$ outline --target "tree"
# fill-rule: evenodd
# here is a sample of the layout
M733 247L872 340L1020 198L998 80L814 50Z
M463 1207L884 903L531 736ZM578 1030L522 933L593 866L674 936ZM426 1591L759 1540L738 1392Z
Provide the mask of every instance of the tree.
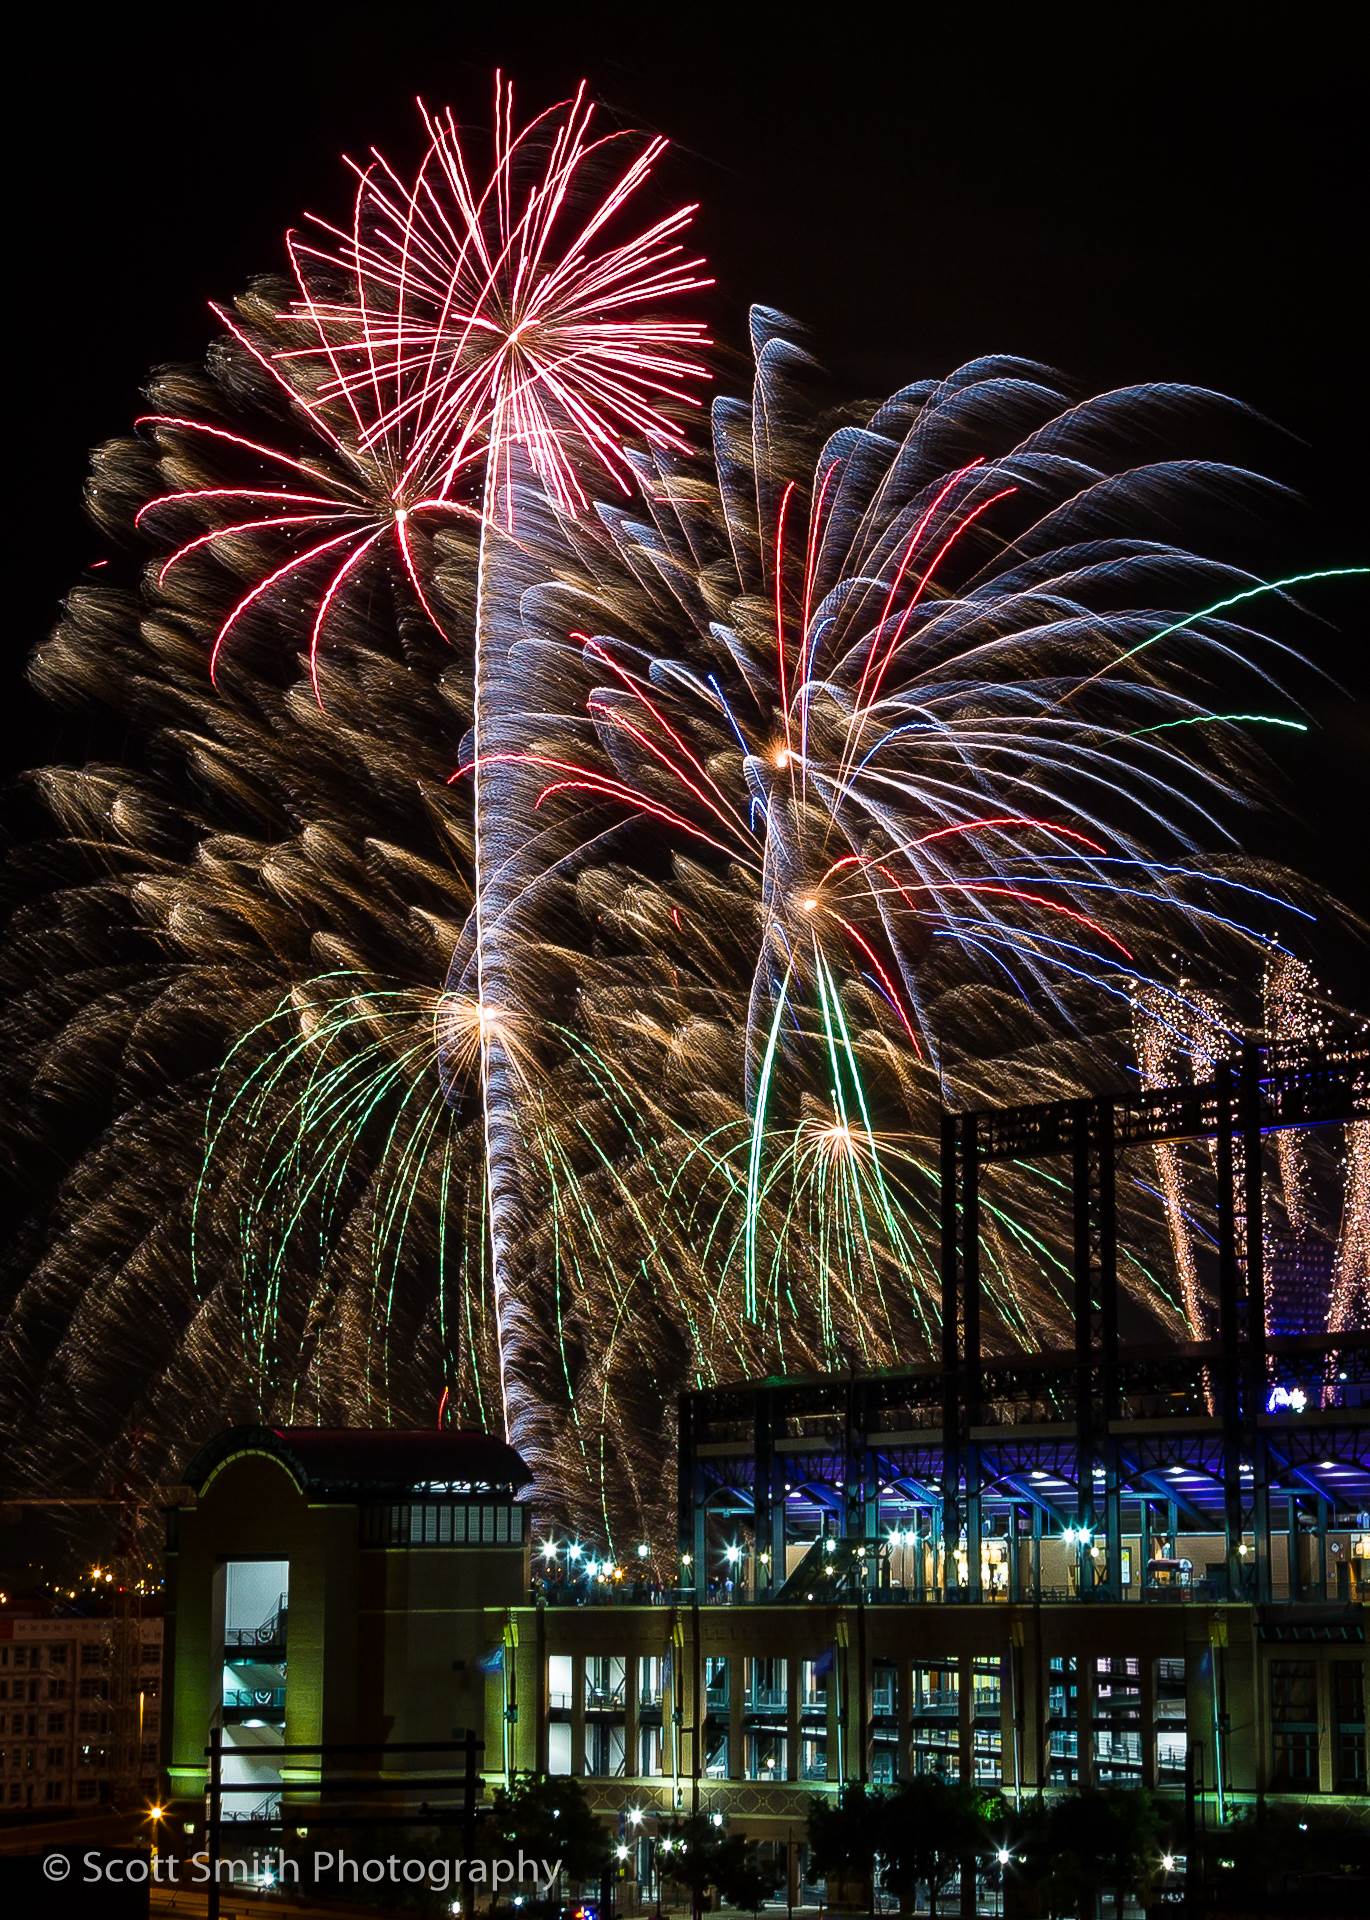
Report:
M497 1792L488 1819L493 1854L506 1858L520 1851L550 1861L560 1860L563 1875L574 1883L592 1883L598 1887L609 1867L611 1854L609 1837L590 1808L582 1784L572 1777L529 1774L517 1777L510 1789Z
M757 1846L729 1833L705 1815L695 1815L673 1824L661 1837L657 1847L662 1876L691 1891L692 1906L697 1912L709 1888L715 1888L722 1902L754 1911L775 1888L775 1875L762 1867Z
M1207 1834L1204 1845L1206 1878L1222 1890L1223 1899L1235 1908L1271 1901L1283 1902L1284 1911L1339 1911L1343 1903L1370 1913L1370 1808L1366 1804L1322 1806L1307 1800L1290 1804L1271 1803L1240 1813L1228 1824Z
M973 1873L976 1858L989 1844L991 1821L1000 1808L999 1798L968 1785L952 1784L935 1775L920 1775L900 1784L893 1793L883 1796L876 1817L876 1849L884 1864L884 1879L900 1899L901 1912L910 1912L918 1885L927 1887L930 1912L936 1916L940 1895L958 1867Z
M714 1869L713 1881L721 1901L736 1908L749 1910L755 1915L763 1902L777 1891L777 1878L774 1868L763 1865L758 1844L745 1842L740 1837L728 1836L720 1845Z
M1111 1889L1120 1915L1129 1892L1145 1898L1156 1875L1162 1853L1164 1825L1155 1796L1138 1787L1079 1791L1053 1804L1047 1821L1047 1839L1052 1862L1051 1885L1057 1903L1073 1897L1078 1913L1092 1913L1096 1897Z
M948 1782L936 1775L919 1775L887 1793L872 1792L858 1784L847 1788L835 1805L817 1800L810 1811L808 1831L816 1865L826 1876L862 1881L871 1899L877 1861L882 1866L884 1883L898 1895L902 1913L911 1912L919 1885L927 1887L931 1911L936 1914L938 1898L960 1863L971 1863L989 1843L991 1821L1001 1805L997 1796Z
M844 1787L835 1802L817 1797L811 1802L807 1828L815 1868L830 1882L837 1880L860 1883L868 1901L873 1907L873 1882L880 1824L880 1797L856 1782Z

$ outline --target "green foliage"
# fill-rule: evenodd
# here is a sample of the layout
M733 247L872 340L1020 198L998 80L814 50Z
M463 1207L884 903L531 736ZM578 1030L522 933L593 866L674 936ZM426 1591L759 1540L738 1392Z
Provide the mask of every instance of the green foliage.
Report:
M1137 1787L1074 1791L1049 1803L1040 1799L1009 1818L1014 1859L1009 1872L1032 1898L1035 1909L1049 1919L1096 1912L1100 1898L1112 1897L1120 1911L1128 1894L1145 1904L1159 1881L1170 1815L1154 1795Z
M514 1856L520 1851L551 1861L560 1859L564 1876L577 1883L598 1883L610 1865L610 1839L590 1808L582 1784L572 1777L529 1774L517 1777L511 1789L497 1792L488 1820L492 1854L502 1857Z
M925 1888L934 1913L939 1895L962 1861L972 1861L992 1844L992 1827L1002 1815L1000 1797L928 1775L905 1781L887 1793L856 1786L849 1787L836 1804L814 1802L809 1817L809 1839L818 1869L830 1877L869 1881L878 1869L887 1888L898 1895L902 1911L912 1908L919 1886Z
M1370 1802L1326 1806L1307 1801L1249 1810L1205 1836L1205 1879L1226 1903L1259 1911L1276 1903L1285 1911L1340 1911L1343 1904L1370 1913Z
M673 1824L662 1835L657 1849L661 1876L690 1891L693 1900L701 1902L710 1888L715 1889L722 1903L755 1911L776 1889L774 1874L762 1866L757 1846L715 1825L706 1815L695 1815Z
M878 1849L879 1797L857 1783L844 1788L835 1802L815 1797L811 1804L808 1822L808 1838L816 1871L830 1879L870 1879Z

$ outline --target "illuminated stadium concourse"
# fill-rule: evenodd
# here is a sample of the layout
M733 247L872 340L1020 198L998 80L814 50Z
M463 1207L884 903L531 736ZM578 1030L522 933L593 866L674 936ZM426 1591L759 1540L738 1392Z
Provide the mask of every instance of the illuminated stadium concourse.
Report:
M1321 1323L1273 1332L1259 1253L1249 1260L1241 1220L1260 1206L1258 1138L1283 1127L1363 1125L1370 1102L1370 1058L1357 1042L1293 1054L1251 1050L1207 1086L948 1119L943 1158L946 1343L942 1365L744 1384L685 1396L680 1409L679 1538L672 1556L646 1541L606 1554L590 1540L535 1536L526 1521L527 1468L504 1443L474 1434L234 1429L192 1462L170 1535L171 1791L180 1813L202 1806L213 1728L225 1760L223 1816L274 1831L316 1819L328 1791L365 1816L368 1792L316 1742L410 1754L478 1733L485 1795L524 1772L576 1776L617 1840L625 1911L660 1895L655 1844L682 1815L707 1815L758 1843L792 1902L825 1897L811 1877L805 1838L813 1797L927 1774L1002 1790L1010 1805L1072 1787L1140 1785L1174 1795L1178 1817L1209 1832L1254 1802L1362 1802L1367 1785L1365 1600L1370 1589L1370 1333ZM1182 1138L1210 1139L1217 1190L1220 1337L1197 1345L1144 1345L1119 1328L1112 1218L1114 1158L1129 1143ZM974 1250L978 1179L997 1158L1027 1153L1067 1160L1075 1222L1076 1342L1064 1352L1006 1355L980 1351ZM425 1808L461 1805L457 1771L417 1778ZM388 1815L404 1805L404 1772L391 1766L383 1787Z
M1290 1288L1288 1271L1266 1272L1264 1235L1247 1236L1246 1219L1262 1218L1262 1140L1285 1129L1361 1123L1370 1107L1369 1058L1363 1042L1347 1040L1312 1050L1249 1049L1206 1085L1156 1089L1126 1101L1101 1098L946 1117L942 1138L942 1362L863 1378L776 1381L688 1396L681 1406L680 1551L693 1581L718 1586L710 1572L732 1544L748 1591L791 1602L860 1589L867 1598L1011 1599L1134 1598L1183 1593L1256 1601L1360 1598L1357 1569L1370 1549L1369 1334L1360 1324L1336 1324L1329 1286ZM1128 1145L1210 1141L1215 1183L1217 1336L1202 1343L1127 1339L1121 1329L1115 1214L1118 1157ZM1066 1161L1073 1226L1073 1345L1063 1352L986 1353L980 1336L980 1178L997 1161Z

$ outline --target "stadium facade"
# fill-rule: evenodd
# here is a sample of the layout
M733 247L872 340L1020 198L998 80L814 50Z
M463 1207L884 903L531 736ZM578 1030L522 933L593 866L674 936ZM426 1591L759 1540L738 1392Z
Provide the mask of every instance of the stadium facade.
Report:
M242 1428L224 1434L192 1462L169 1521L167 1770L172 1812L193 1831L204 1812L211 1744L221 1748L224 1815L304 1828L341 1808L433 1811L460 1801L432 1753L474 1730L485 1793L525 1771L576 1775L626 1851L627 1903L653 1892L659 1835L685 1812L715 1813L771 1850L791 1899L804 1893L804 1829L812 1797L925 1772L1001 1788L1009 1802L1089 1785L1138 1784L1171 1795L1210 1828L1255 1800L1363 1800L1368 1782L1366 1601L1370 1599L1370 1333L1329 1323L1315 1264L1265 1273L1260 1235L1262 1137L1285 1126L1363 1122L1370 1114L1366 1050L1350 1045L1300 1055L1252 1049L1208 1086L947 1118L943 1144L943 1349L936 1363L861 1376L768 1380L687 1395L678 1408L678 1540L617 1546L531 1533L524 1463L506 1444L481 1433ZM1208 1141L1215 1181L1217 1337L1190 1345L1132 1336L1120 1311L1113 1197L1119 1155L1129 1147L1182 1138ZM1070 1340L1053 1353L995 1352L982 1337L977 1214L986 1168L1025 1156L1065 1164L1075 1227ZM357 1775L356 1749L378 1755L369 1787Z

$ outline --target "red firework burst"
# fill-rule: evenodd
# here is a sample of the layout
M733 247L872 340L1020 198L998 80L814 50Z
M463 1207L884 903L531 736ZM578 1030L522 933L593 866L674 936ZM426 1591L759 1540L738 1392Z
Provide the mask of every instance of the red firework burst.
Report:
M513 525L513 449L521 446L539 482L560 511L575 514L587 506L585 471L593 466L626 493L634 480L626 440L686 451L672 410L698 401L689 386L708 370L687 352L709 344L701 323L653 317L661 302L709 285L679 239L697 209L688 204L628 237L616 237L623 208L647 183L667 143L622 132L589 137L593 111L584 88L515 131L512 85L497 74L492 170L477 189L452 111L422 115L430 143L409 182L379 153L352 168L357 180L350 231L309 216L322 242L290 233L287 247L298 292L283 320L300 338L283 348L263 347L218 306L215 315L272 379L326 450L322 461L281 450L214 423L154 414L144 424L219 439L265 467L265 476L244 485L171 491L148 502L138 519L185 507L227 518L186 540L162 563L161 578L192 554L227 540L283 535L288 550L230 608L212 643L211 676L238 620L289 580L317 579L308 655L317 698L317 658L329 611L352 576L377 554L396 553L420 605L441 632L417 567L410 527L421 516L493 517L495 501Z

